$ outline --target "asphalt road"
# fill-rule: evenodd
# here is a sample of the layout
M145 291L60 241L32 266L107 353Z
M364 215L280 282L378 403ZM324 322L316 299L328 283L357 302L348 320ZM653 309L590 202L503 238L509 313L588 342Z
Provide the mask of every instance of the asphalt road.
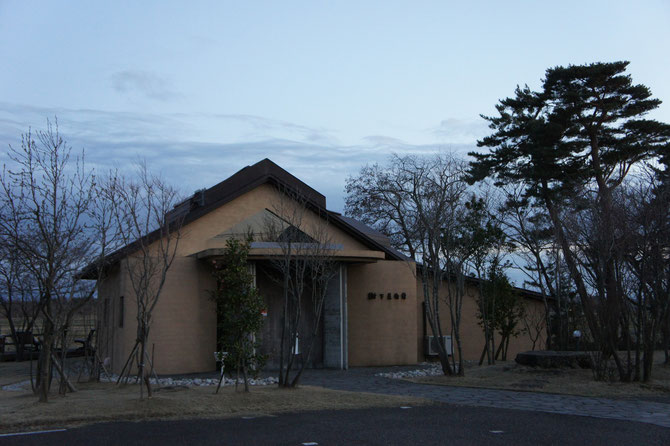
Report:
M249 418L237 418L218 420L192 420L101 423L60 432L6 437L0 437L0 445L123 445L298 445L307 444L330 445L496 445L500 444L529 445L670 445L670 429L643 423L575 416L492 408L479 408L449 405L419 407L307 412Z

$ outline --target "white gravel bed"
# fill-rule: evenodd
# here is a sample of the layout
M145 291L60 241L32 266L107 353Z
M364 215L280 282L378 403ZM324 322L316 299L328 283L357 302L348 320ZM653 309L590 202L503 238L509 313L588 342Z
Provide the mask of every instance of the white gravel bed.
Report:
M166 378L158 378L158 384L160 387L177 386L197 387L200 386L218 386L219 378ZM269 377L267 378L249 379L249 384L253 386L265 386L278 383L278 379L275 377ZM112 375L111 377L101 376L100 381L103 382L116 382L118 378L118 375ZM230 379L225 376L221 386L230 386L235 385L235 379ZM150 382L155 385L157 382L155 378L151 378ZM135 378L131 377L128 383L135 383ZM243 384L243 380L239 379L239 384Z
M158 384L159 387L182 386L190 387L213 386L218 385L218 378L185 378L175 379L167 377L168 378L159 378L158 382L154 377L149 380L154 385ZM1 390L6 391L21 391L30 389L30 380L2 386ZM249 379L250 386L264 386L277 384L279 380L275 377L267 377L269 378ZM107 376L103 374L100 378L100 382L117 382L118 375ZM225 377L221 386L231 386L235 385L235 379L230 379ZM132 384L136 383L135 377L131 377L128 382ZM239 384L243 385L243 381L240 379Z
M376 376L394 379L400 379L417 377L434 376L439 376L444 374L440 363L427 363L425 362L420 365L424 368L406 371L392 372L381 372L374 375Z

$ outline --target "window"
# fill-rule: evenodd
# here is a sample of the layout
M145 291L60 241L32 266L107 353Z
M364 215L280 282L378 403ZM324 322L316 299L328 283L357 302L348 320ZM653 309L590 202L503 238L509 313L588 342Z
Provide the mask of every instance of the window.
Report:
M124 324L124 296L119 297L119 317L118 326L119 328L123 328Z

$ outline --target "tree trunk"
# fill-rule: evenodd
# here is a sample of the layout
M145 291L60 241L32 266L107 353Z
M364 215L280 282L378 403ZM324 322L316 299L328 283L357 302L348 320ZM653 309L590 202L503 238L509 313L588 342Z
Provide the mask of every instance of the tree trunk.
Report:
M543 198L552 222L556 237L561 249L563 256L580 298L588 326L593 336L602 352L603 356L608 356L609 345L605 338L607 334L602 332L601 327L597 320L597 313L594 307L594 303L587 290L586 285L577 265L577 261L574 257L572 252L570 243L563 230L562 222L557 210L550 196L548 185L546 180L542 180L542 186ZM559 306L559 315L562 309Z
M246 362L245 362L242 367L242 370L244 382L244 389L245 393L248 393L249 391L249 386L247 374L247 367Z
M23 345L19 341L16 328L14 323L13 318L11 311L6 311L6 318L8 322L10 330L10 335L14 343L16 351L15 361L18 362L23 360Z
M235 392L239 391L238 390L238 386L240 373L240 365L239 358L238 361L236 363L236 369L235 388Z
M139 346L139 340L136 341L117 379L117 383L118 385L124 376L127 377L130 373L131 367L132 369L131 362L135 355L135 354Z
M487 355L488 351L488 341L487 343L484 347L480 356L479 363L478 361L478 366L481 366L483 363L484 357ZM490 361L490 357L489 360ZM490 362L489 363L490 366Z
M284 380L284 363L285 349L286 337L288 325L288 295L289 279L288 272L284 272L284 284L283 288L284 302L282 326L280 345L279 371L278 386L281 387L285 387L286 384Z
M666 365L670 365L670 330L666 329L663 338L664 336L664 340L663 342L664 346L663 351L664 349L664 358L665 356L664 363Z
M441 340L441 331L438 326L434 312L430 311L427 318L432 331L433 335L437 340L438 352L438 356L442 369L443 375L453 375L453 371L449 362L448 356ZM428 299L428 305L433 305L430 303L430 299Z
M48 395L51 378L51 374L52 338L53 326L51 322L47 319L44 324L44 329L43 340L38 361L39 375L38 391L39 397L39 402L48 403Z
M503 357L503 361L507 361L509 348L510 339L508 336L508 338L505 345Z
M462 348L460 340L460 335L458 330L454 331L454 339L456 340L458 355L459 356L458 363L458 367L457 376L464 376L464 366L463 359Z
M55 367L61 378L61 381L66 388L71 392L76 392L76 388L74 386L65 374L64 365L62 366L59 362L53 351L51 353L51 358L53 366ZM62 394L66 394L63 391Z
M137 377L139 378L140 388L140 399L144 398L143 397L144 375L144 366L145 344L146 340L143 338L140 342L139 348L138 367Z
M424 291L424 298L426 302L426 306L428 313L428 321L434 336L437 338L438 351L438 355L444 375L453 375L454 371L451 366L448 355L442 340L442 334L441 323L439 315L439 283L441 280L441 272L434 267L431 275L432 285L429 289L427 278L422 276Z
M505 342L506 338L502 338L497 349L495 354L495 358L498 359L498 358L502 352Z
M321 318L321 314L323 311L322 305L321 308L317 313L314 324L312 330L310 341L304 361L302 363L300 368L297 373L292 382L291 387L297 387L302 374L305 368L307 363L309 362L320 323ZM325 297L321 297L322 301Z
M637 381L641 381L641 352L642 330L642 303L640 302L641 294L638 294L638 299L636 307L637 311L636 324L636 330L635 353L635 358L634 371L635 369L634 380Z
M51 368L52 348L54 340L54 331L55 329L51 315L51 296L48 295L41 298L45 302L43 310L45 317L43 328L43 341L41 348L39 359L39 382L38 386L39 402L48 402L48 397L51 381Z
M68 386L66 381L68 381L65 375L64 370L66 366L67 354L67 347L66 349L67 341L67 326L62 330L61 339L60 364L62 364L62 370L58 364L55 357L52 357L52 361L60 373L59 392L61 395L65 395L67 391Z

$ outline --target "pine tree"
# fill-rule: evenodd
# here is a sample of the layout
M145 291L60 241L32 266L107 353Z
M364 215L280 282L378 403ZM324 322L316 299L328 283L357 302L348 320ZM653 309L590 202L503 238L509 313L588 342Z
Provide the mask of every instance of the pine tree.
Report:
M547 70L541 91L517 87L514 97L503 100L496 106L499 116L485 117L494 133L478 142L478 146L490 148L489 153L470 153L476 160L471 163L470 176L471 182L493 176L499 184L524 183L526 196L544 207L550 218L552 228L581 301L590 330L601 350L603 358L614 357L622 381L630 380L630 370L626 370L617 353L617 340L625 298L618 269L623 260L623 234L617 233L613 197L632 168L642 161L666 157L670 146L670 125L643 118L646 113L658 107L661 101L652 97L647 86L633 84L631 76L625 73L628 61L552 68ZM579 248L574 231L568 223L571 217L578 215L591 226L587 249Z

